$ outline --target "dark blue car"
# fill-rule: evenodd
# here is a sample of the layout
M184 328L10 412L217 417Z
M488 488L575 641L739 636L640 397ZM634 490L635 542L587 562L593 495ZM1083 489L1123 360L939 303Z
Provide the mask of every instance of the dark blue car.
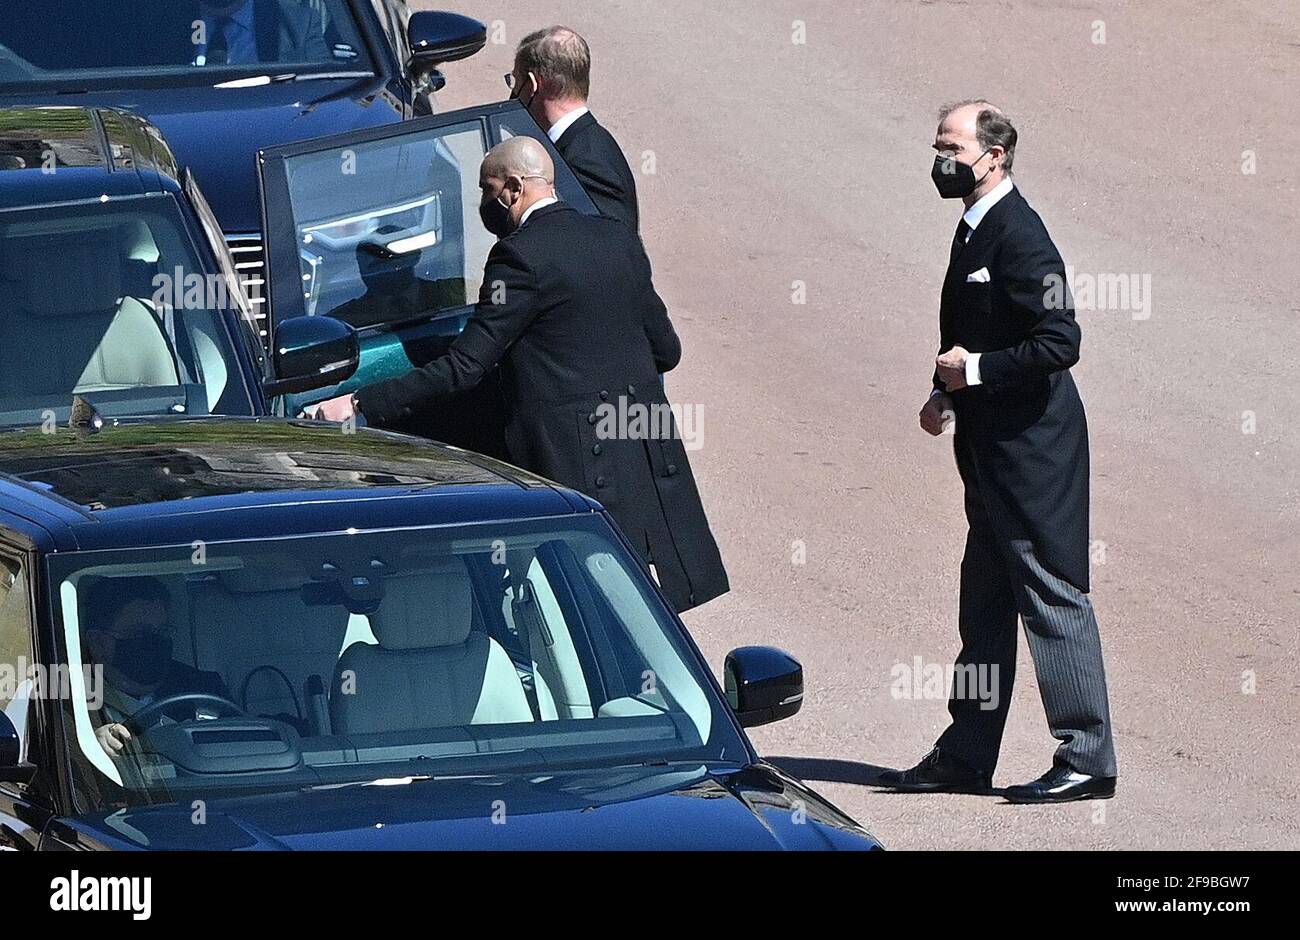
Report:
M687 633L607 516L589 499L480 457L387 433L271 419L208 419L25 430L0 437L0 849L878 849L866 831L802 784L759 759L741 729L794 715L804 696L800 666L780 651L750 647L730 654L720 689Z
M261 217L257 170L258 150L398 123L433 112L432 95L444 82L437 66L473 55L486 43L486 28L477 20L447 12L411 12L404 0L51 0L6 0L0 20L0 107L41 104L124 109L140 115L162 130L182 165L191 169L203 186L247 284L256 315L263 317ZM214 51L221 8L239 7L220 30L226 49Z
M181 168L155 126L129 112L67 106L0 109L0 428L53 427L67 423L77 395L106 418L153 416L268 415L288 395L331 384L355 371L359 354L355 331L335 318L302 318L282 324L275 355L264 355L255 322L215 219L193 176Z

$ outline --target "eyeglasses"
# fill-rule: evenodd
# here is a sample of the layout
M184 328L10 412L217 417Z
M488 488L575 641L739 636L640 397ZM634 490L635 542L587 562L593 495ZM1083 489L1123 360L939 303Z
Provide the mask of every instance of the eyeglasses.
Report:
M515 75L512 73L507 73L504 77L505 85L512 91L510 96L511 100L520 98L524 87L524 83L517 82Z

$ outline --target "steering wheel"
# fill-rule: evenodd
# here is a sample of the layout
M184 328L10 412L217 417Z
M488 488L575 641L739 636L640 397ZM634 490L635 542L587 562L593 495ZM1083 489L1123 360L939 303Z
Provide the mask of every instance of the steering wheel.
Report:
M219 695L199 692L179 693L167 696L146 706L129 718L127 722L133 729L143 731L150 724L148 720L179 704L194 702L205 702L219 706L226 713L243 716L246 712L232 701Z

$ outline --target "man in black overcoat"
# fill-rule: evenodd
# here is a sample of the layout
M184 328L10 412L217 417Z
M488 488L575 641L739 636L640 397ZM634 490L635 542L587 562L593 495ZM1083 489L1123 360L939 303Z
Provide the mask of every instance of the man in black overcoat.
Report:
M931 394L919 417L924 430L938 437L955 420L954 444L969 527L961 573L959 624L962 645L953 679L987 669L989 682L954 681L949 710L953 722L918 767L882 774L880 784L909 791L978 791L990 788L1010 702L1016 661L1017 617L1024 623L1050 730L1059 743L1051 770L1037 780L1004 791L1012 802L1058 802L1114 796L1116 772L1106 681L1097 622L1089 598L1089 446L1085 411L1069 370L1079 361L1081 335L1069 297L1065 266L1038 214L1031 208L1009 177L1019 135L1003 113L985 101L970 101L944 109L935 145L934 183L944 198L962 199L966 209L954 239L940 307L941 348ZM970 694L976 689L993 690L991 698Z
M591 54L587 42L568 27L554 26L525 36L517 51L511 79L511 97L520 100L548 135L566 164L570 167L603 216L619 220L635 232L639 230L639 211L636 180L617 141L588 108L590 89Z
M679 365L682 347L653 284L650 266L638 237L621 222L582 214L555 198L553 162L539 141L515 136L489 151L480 173L483 224L500 238L487 260L480 300L465 330L443 357L402 377L365 387L353 396L325 402L315 416L342 422L358 411L373 427L395 425L473 388L499 363L507 416L506 443L512 463L597 499L609 510L680 613L729 591L728 579L704 511L680 433L658 377Z

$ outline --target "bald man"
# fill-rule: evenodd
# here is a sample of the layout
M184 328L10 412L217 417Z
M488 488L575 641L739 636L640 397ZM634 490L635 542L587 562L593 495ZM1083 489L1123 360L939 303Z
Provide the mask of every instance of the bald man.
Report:
M1015 677L1018 620L1023 621L1050 730L1059 743L1050 770L1034 781L1006 788L1003 795L1014 803L1049 803L1112 797L1116 786L1116 763L1098 624L1089 599L1089 445L1085 410L1069 370L1079 361L1081 334L1066 290L1066 268L1043 223L1011 180L1019 133L1005 114L988 101L972 100L943 108L934 146L933 182L942 198L962 201L964 211L953 242L940 305L941 344L931 394L919 416L923 430L937 437L954 418L956 463L964 486L968 529L960 575L959 630L962 642L949 707L952 721L933 749L915 768L881 774L880 784L912 792L987 791L997 762Z
M528 137L514 137L489 151L480 169L481 221L499 240L488 256L479 303L465 330L442 358L402 377L363 388L353 396L324 403L314 416L340 422L359 412L372 426L393 426L474 388L499 363L507 416L506 441L511 463L599 500L617 522L678 611L689 610L729 590L728 579L701 502L683 444L658 376L678 366L681 345L652 281L651 269L638 236L618 220L584 215L556 199L553 162L541 143ZM636 421L639 414L660 420Z

